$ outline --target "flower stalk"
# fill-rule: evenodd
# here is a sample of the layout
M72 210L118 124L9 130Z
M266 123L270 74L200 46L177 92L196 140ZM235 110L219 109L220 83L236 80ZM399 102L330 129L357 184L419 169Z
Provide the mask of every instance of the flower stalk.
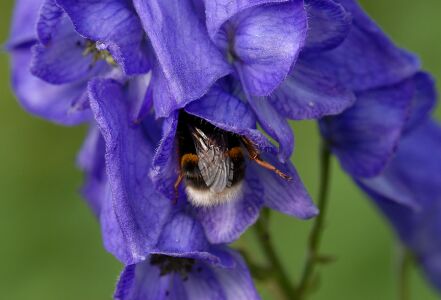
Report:
M398 252L397 276L397 300L411 300L410 281L410 275L412 263L412 255L403 245L399 245Z
M257 239L259 243L264 255L269 263L275 280L280 291L286 300L293 300L297 299L294 286L291 282L287 273L282 264L282 263L277 254L268 232L269 224L269 216L270 212L268 209L264 209L261 216L254 226Z
M323 260L319 253L319 249L324 227L324 223L328 205L328 200L331 165L331 154L327 145L324 141L321 147L320 186L318 200L318 206L320 213L315 220L309 237L307 248L307 255L298 287L296 288L297 299L304 299L313 279L314 271L317 265Z

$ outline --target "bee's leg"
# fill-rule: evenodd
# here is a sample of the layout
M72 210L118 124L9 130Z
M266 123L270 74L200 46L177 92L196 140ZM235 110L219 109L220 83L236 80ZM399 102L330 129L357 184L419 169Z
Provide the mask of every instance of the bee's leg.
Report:
M184 177L184 174L181 172L180 172L178 177L174 184L175 198L173 200L173 204L176 204L179 196L179 186L181 183Z
M291 180L292 178L288 175L284 173L271 164L261 159L259 151L256 147L253 142L244 137L240 137L244 145L248 152L250 159L257 163L260 166L268 170L272 171L282 178L286 180Z

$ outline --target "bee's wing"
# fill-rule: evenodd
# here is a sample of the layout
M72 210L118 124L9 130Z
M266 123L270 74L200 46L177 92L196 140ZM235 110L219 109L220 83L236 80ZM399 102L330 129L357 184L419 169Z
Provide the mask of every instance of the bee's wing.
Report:
M196 152L199 159L198 166L204 181L211 191L218 193L222 192L226 187L230 187L232 184L234 164L227 154L228 148L227 137L220 133L219 135L207 136L203 131L198 128L193 128L192 126L191 130Z

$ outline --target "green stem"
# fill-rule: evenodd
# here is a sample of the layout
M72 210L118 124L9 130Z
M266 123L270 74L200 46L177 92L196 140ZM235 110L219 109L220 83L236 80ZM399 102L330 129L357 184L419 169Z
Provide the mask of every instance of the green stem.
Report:
M304 265L302 275L297 290L297 295L298 299L304 299L307 291L310 286L316 265L320 262L319 248L324 226L324 220L326 215L328 200L328 193L330 177L331 158L331 154L327 146L324 141L321 148L321 163L320 186L318 200L318 206L320 213L315 220L308 240L306 261Z
M242 256L246 263L251 274L254 279L264 281L270 278L272 278L272 269L266 266L263 266L256 263L245 249L237 249Z
M410 274L412 263L412 255L404 246L400 245L399 252L399 257L397 277L398 281L398 300L411 300L410 283Z
M273 244L268 233L268 225L269 211L264 209L261 216L255 225L255 231L257 235L257 238L262 250L264 255L270 264L271 266L272 273L275 279L280 290L286 299L291 300L297 299L295 292L295 288L290 281L288 275L283 267L282 263L279 258L276 252Z

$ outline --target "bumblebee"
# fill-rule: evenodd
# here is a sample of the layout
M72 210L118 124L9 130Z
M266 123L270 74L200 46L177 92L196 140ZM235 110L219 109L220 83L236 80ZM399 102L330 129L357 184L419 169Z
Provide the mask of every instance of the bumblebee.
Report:
M246 167L245 152L250 160L269 170L273 171L285 180L290 180L291 178L267 162L262 160L256 147L250 140L243 136L223 130L200 118L180 111L177 129L177 145L179 161L179 175L174 185L176 196L181 182L185 180L185 190L189 200L193 205L207 207L221 204L241 198Z

